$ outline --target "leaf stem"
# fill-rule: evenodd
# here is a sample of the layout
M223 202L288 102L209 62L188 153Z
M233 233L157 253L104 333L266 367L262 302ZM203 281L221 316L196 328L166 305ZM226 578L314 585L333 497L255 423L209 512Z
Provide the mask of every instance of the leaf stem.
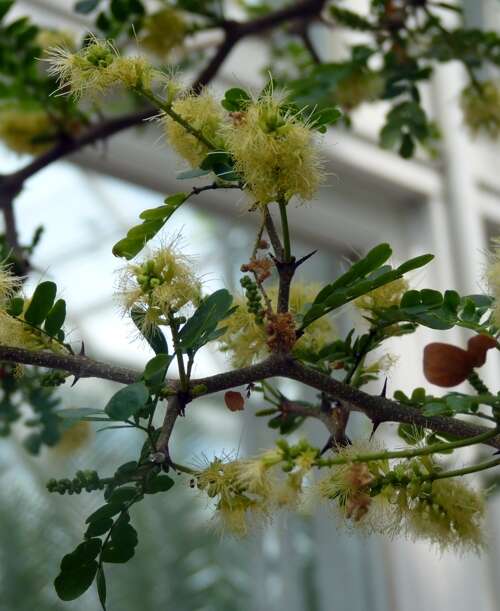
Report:
M467 475L489 469L496 466L500 464L500 458L496 458L489 461L485 461L481 463L458 469L434 473L428 475L423 477L423 479L430 480L436 480Z
M168 115L188 132L195 137L210 150L214 151L218 149L201 131L195 128L172 108L172 104L166 103L151 91L143 88L137 88L136 92L150 101Z
M412 449L397 451L388 451L386 450L374 453L360 454L347 458L343 457L339 457L331 459L322 459L317 462L317 466L324 467L351 463L352 462L368 462L378 460L401 458L412 458L418 456L423 456L468 446L484 442L492 438L498 434L498 428L490 428L487 432L471 437L453 442L445 442L432 444L424 448Z

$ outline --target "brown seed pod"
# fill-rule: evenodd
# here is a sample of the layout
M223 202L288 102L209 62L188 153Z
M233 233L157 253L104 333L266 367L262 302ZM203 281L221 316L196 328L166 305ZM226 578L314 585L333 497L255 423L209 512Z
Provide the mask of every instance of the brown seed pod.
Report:
M425 377L431 383L443 387L450 387L455 386L466 380L468 376L472 371L474 364L471 355L466 351L454 345L443 343L430 343L425 347L423 357L423 368Z
M240 392L232 391L227 391L224 396L224 398L227 408L231 411L240 411L244 410L244 399Z
M473 337L468 340L467 351L472 360L474 367L481 367L485 363L488 350L497 346L496 340L488 336L480 334Z

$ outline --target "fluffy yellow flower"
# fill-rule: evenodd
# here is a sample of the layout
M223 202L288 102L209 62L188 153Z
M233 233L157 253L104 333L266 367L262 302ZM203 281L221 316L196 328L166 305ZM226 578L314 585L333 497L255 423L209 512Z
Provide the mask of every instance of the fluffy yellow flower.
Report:
M22 284L22 279L19 277L13 274L11 268L4 264L0 265L0 308L5 308L11 298L15 296L20 291Z
M228 319L224 320L222 326L227 327L225 334L220 338L221 349L228 352L235 367L245 366L266 356L269 352L267 344L268 337L265 330L265 325L258 324L253 313L248 310L246 300L242 297L235 297L235 304L240 306ZM298 349L317 351L336 338L336 331L332 322L326 317L322 317L307 327L303 335L294 346ZM292 314L296 315L302 312L307 304L312 302L319 291L319 286L314 284L306 285L295 283L291 286L290 299L290 309ZM274 306L277 304L278 288L274 286L267 291Z
M56 129L53 122L44 110L24 109L0 109L0 139L4 141L7 146L14 151L21 154L29 154L34 155L39 154L51 147L57 135Z
M197 305L201 298L201 284L192 269L189 259L184 255L177 251L174 242L167 246L160 248L152 253L151 257L138 264L130 264L123 270L120 285L120 294L126 309L130 310L135 307L139 307L145 310L145 319L144 324L146 328L150 324L157 324L159 320L177 312L182 308L189 305Z
M403 294L407 291L409 287L408 283L403 277L373 290L366 294L361 296L354 301L355 305L358 309L370 312L375 309L384 308L388 308L392 306L397 306L401 301Z
M415 498L407 498L403 512L406 522L407 533L414 538L424 538L437 545L443 550L452 548L458 551L464 551L468 550L479 551L484 544L483 536L481 528L485 510L484 497L456 479L434 480L429 486L428 492L424 492Z
M173 48L182 44L186 33L186 23L179 12L170 7L168 7L149 15L144 19L142 33L139 40L140 44L153 53L161 57L165 57Z
M114 86L121 85L127 88L149 88L153 80L158 74L152 67L146 59L139 57L121 57L110 41L100 41L94 38L91 43L75 54L63 46L50 49L47 60L50 64L49 73L57 79L61 90L68 88L73 95L78 98L85 94L95 97Z
M250 475L249 464L244 464L242 473L242 464L239 460L226 462L222 459L216 458L203 470L196 475L198 488L216 501L216 516L219 520L222 528L237 536L243 536L247 534L251 524L257 517L265 517L269 514L266 499L269 488L267 484L257 485L255 478L257 472L252 465L250 482L255 490L251 491L240 481L242 476Z
M195 95L189 92L172 103L172 110L180 116L217 148L223 148L220 132L224 118L224 114L221 107L208 90L204 90L200 95ZM208 147L196 137L188 132L177 122L165 113L163 120L166 136L173 149L194 168L198 167L210 151Z
M340 81L334 93L334 98L335 102L348 111L352 110L364 102L368 102L378 99L383 92L384 82L380 75L370 70L366 70L353 73L347 76Z
M257 202L262 205L282 199L288 200L295 195L302 200L311 200L323 179L322 163L312 130L284 109L282 101L272 96L266 96L258 100L250 102L245 110L234 115L232 125L226 129L225 137L227 148L234 157L236 171L242 175L249 190Z
M475 135L481 132L493 139L497 138L500 132L500 88L499 84L492 81L486 81L480 84L480 91L476 86L471 85L464 89L461 96L461 106L466 124Z
M370 493L370 487L377 479L388 471L389 466L387 460L381 460L366 462L353 462L359 454L371 453L379 450L373 443L358 442L339 449L337 456L346 459L346 463L331 467L329 475L318 483L318 491L320 496L326 499L336 500L346 518L356 523L365 523L369 521L368 514L373 510L372 497Z

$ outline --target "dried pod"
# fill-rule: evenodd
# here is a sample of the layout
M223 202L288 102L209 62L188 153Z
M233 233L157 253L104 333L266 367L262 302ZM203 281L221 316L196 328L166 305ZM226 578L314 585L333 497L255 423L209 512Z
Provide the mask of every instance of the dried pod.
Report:
M231 411L240 411L244 410L244 399L240 392L232 391L227 391L224 396L224 398L227 408Z
M466 380L469 375L472 371L474 364L471 355L466 351L456 346L444 343L430 343L424 348L423 363L424 375L429 382L438 386L445 387L450 387L455 386Z
M486 362L486 355L488 350L497 346L497 342L492 338L488 336L479 334L469 339L467 346L467 351L472 360L474 367L481 367Z

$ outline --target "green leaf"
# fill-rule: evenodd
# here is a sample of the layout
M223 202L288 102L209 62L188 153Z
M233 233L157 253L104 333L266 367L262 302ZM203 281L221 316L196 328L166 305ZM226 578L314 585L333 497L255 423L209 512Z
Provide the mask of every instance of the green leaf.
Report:
M209 152L200 165L201 170L202 169L211 171L217 176L227 181L236 181L240 179L240 177L234 170L234 161L229 153L222 151L215 151L213 152Z
M124 21L128 18L129 14L129 4L128 0L111 0L110 9L111 7L111 12L114 18L119 21Z
M14 0L0 0L0 22L14 4Z
M145 484L144 491L147 494L153 494L161 492L165 492L172 488L175 483L173 479L166 475L161 475L153 477L147 480Z
M149 397L148 390L143 382L136 382L121 389L111 397L104 410L112 420L126 420L144 408Z
M104 547L101 557L102 561L108 563L125 563L133 557L135 553L135 548L131 546L125 546L117 545L109 540Z
M314 303L318 303L324 300L323 294L327 295L330 292L335 289L346 286L354 280L365 276L372 271L383 265L389 259L392 254L392 250L389 244L383 243L370 250L366 256L354 263L348 271L342 275L332 284L324 288L315 298Z
M59 598L64 601L70 601L78 598L90 587L94 580L98 567L98 563L94 560L86 564L83 564L74 570L61 572L56 578L54 582L54 587Z
M63 557L60 567L60 573L55 579L54 584L57 594L61 600L67 601L76 599L80 596L89 588L93 581L97 570L98 565L95 559L101 550L101 541L97 538L91 538L77 546L75 550Z
M147 220L153 218L160 218L164 220L168 219L178 207L184 203L188 196L187 193L182 192L173 195L166 198L163 205L159 207L152 209L144 211L138 216L142 219ZM152 210L156 211L154 215L151 214Z
M400 146L399 151L400 156L404 158L404 159L408 159L412 157L415 151L416 146L414 138L410 134L406 133L402 137Z
M166 339L159 326L153 326L147 335L143 334L145 311L140 308L133 308L131 311L131 316L132 320L139 331L149 344L156 354L163 353L168 353L168 347Z
M99 600L104 611L106 611L106 594L107 596L106 581L104 571L101 564L98 568L96 576L96 584Z
M62 327L64 323L66 316L66 303L64 299L58 299L50 310L46 318L44 327L46 332L51 336L55 337Z
M81 14L87 14L93 11L99 4L100 0L80 0L74 4L74 11Z
M107 503L99 508L89 516L87 517L86 522L87 524L107 518L110 518L121 512L123 509L123 503Z
M138 496L138 492L136 488L132 486L123 486L114 490L109 500L110 503L120 503L122 504L132 500L137 496Z
M400 265L397 269L399 273L403 274L418 268L422 267L434 259L434 255L430 254L424 254L411 259Z
M127 513L124 513L116 522L111 534L111 540L114 545L124 548L136 547L138 543L138 536L136 531L129 523L129 517Z
M235 112L244 110L248 105L251 100L251 98L247 91L243 89L239 88L231 88L225 92L225 98L221 101L221 105L227 110L231 112Z
M112 251L115 256L119 257L123 257L130 260L140 252L148 241L152 239L162 228L175 211L187 200L189 194L183 193L178 193L167 198L163 206L156 208L147 210L140 214L140 218L144 219L142 224L132 227L127 233L126 237L121 240L114 245Z
M343 115L342 111L338 108L334 107L329 107L318 111L310 119L312 127L322 133L325 133L328 126L332 125L338 121Z
M219 322L229 315L233 299L232 295L225 289L221 289L213 293L202 302L193 315L182 328L179 334L179 339L182 349L186 351L199 348L207 342L209 337L216 329Z
M96 537L101 536L110 530L113 525L113 520L110 518L101 518L103 519L93 521L90 523L85 533L85 538Z
M56 296L57 288L56 284L50 281L46 281L39 284L36 288L32 298L24 316L25 320L31 324L38 326L42 324L52 307Z
M161 353L151 359L146 365L143 376L145 381L153 385L162 384L174 355L170 355Z
M22 314L24 307L24 299L21 297L15 297L10 300L9 305L7 311L8 314L14 316L18 316Z
M101 549L101 539L93 538L83 542L76 547L74 551L64 556L61 562L60 567L62 572L70 571L76 569L82 565L90 562L96 558Z
M56 410L55 415L59 417L59 418L73 420L109 421L105 411L100 409L90 408L67 408L66 409ZM95 416L100 414L102 417Z
M447 406L445 402L439 401L435 401L424 404L423 415L429 417L444 415L452 415L452 411L449 406Z
M195 169L184 171L177 174L176 179L181 180L191 179L196 178L203 176L209 175L211 172L211 170L206 170L199 168L195 168Z

